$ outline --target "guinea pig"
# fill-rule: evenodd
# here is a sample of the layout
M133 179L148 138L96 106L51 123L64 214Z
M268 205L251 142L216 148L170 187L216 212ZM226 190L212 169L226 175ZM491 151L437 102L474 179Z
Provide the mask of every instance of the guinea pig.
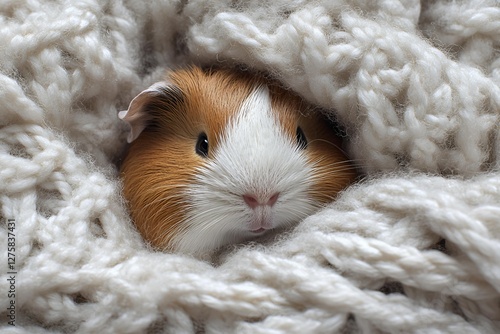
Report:
M130 125L129 146L121 166L124 194L133 220L144 239L157 249L197 255L203 255L227 244L239 242L260 236L271 230L288 226L300 221L334 199L339 192L353 181L356 176L355 169L340 148L340 141L326 119L300 98L276 82L262 76L232 69L205 69L191 67L166 73L165 80L154 84L133 99L127 110L119 112L119 117Z

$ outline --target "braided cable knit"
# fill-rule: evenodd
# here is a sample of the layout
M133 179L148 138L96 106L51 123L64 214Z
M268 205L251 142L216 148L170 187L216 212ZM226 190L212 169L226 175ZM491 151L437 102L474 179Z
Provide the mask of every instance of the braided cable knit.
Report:
M447 1L387 0L208 1L204 0L175 1L89 0L25 1L7 0L0 5L0 250L0 326L2 333L454 333L496 333L500 331L500 135L500 3L496 0ZM116 116L140 90L159 79L166 67L178 68L190 63L241 65L268 72L345 126L351 155L367 177L348 189L334 202L277 238L223 249L210 263L180 255L151 252L132 226L126 210L115 165L125 144L126 130ZM16 326L8 324L8 220L15 220Z

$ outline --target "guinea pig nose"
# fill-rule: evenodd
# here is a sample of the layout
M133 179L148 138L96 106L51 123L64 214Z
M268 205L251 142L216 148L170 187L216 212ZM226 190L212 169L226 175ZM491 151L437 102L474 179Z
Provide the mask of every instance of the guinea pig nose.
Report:
M276 193L272 195L269 199L267 203L267 205L272 206L277 202L279 195L279 193Z
M253 209L260 205L259 201L252 195L247 194L242 196L245 202L249 207Z
M256 196L250 194L246 194L242 196L245 202L249 207L253 209L259 206L264 205L273 206L276 202L279 196L279 193L275 193L266 201L259 201L256 197Z

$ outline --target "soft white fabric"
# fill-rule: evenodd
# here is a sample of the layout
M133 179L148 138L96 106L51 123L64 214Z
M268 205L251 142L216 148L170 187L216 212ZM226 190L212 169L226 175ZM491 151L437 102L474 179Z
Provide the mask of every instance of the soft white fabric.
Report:
M500 3L494 0L432 1L402 0L231 1L37 0L1 0L0 5L0 245L0 320L2 333L145 333L358 333L500 333L500 72ZM301 222L296 229L264 244L238 246L221 254L216 265L178 255L151 252L143 245L126 212L114 163L125 143L126 132L117 115L139 91L161 77L164 67L177 67L193 62L200 64L240 64L270 72L311 102L323 107L347 127L351 155L369 176L345 192L335 204ZM7 219L16 219L16 327L8 325Z

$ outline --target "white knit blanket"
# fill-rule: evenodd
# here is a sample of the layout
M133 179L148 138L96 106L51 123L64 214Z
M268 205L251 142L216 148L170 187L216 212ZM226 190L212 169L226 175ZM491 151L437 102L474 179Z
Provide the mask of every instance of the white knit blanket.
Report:
M5 333L460 333L500 333L500 2L493 0L376 0L268 0L233 1L183 0L163 1L107 0L0 0L0 332ZM166 67L176 68L194 62L198 64L241 64L271 73L312 103L327 109L348 129L350 156L362 165L367 177L344 192L336 202L305 220L278 239L226 249L213 264L183 256L149 251L137 234L126 211L114 162L125 144L125 128L116 116L140 90L158 79Z

